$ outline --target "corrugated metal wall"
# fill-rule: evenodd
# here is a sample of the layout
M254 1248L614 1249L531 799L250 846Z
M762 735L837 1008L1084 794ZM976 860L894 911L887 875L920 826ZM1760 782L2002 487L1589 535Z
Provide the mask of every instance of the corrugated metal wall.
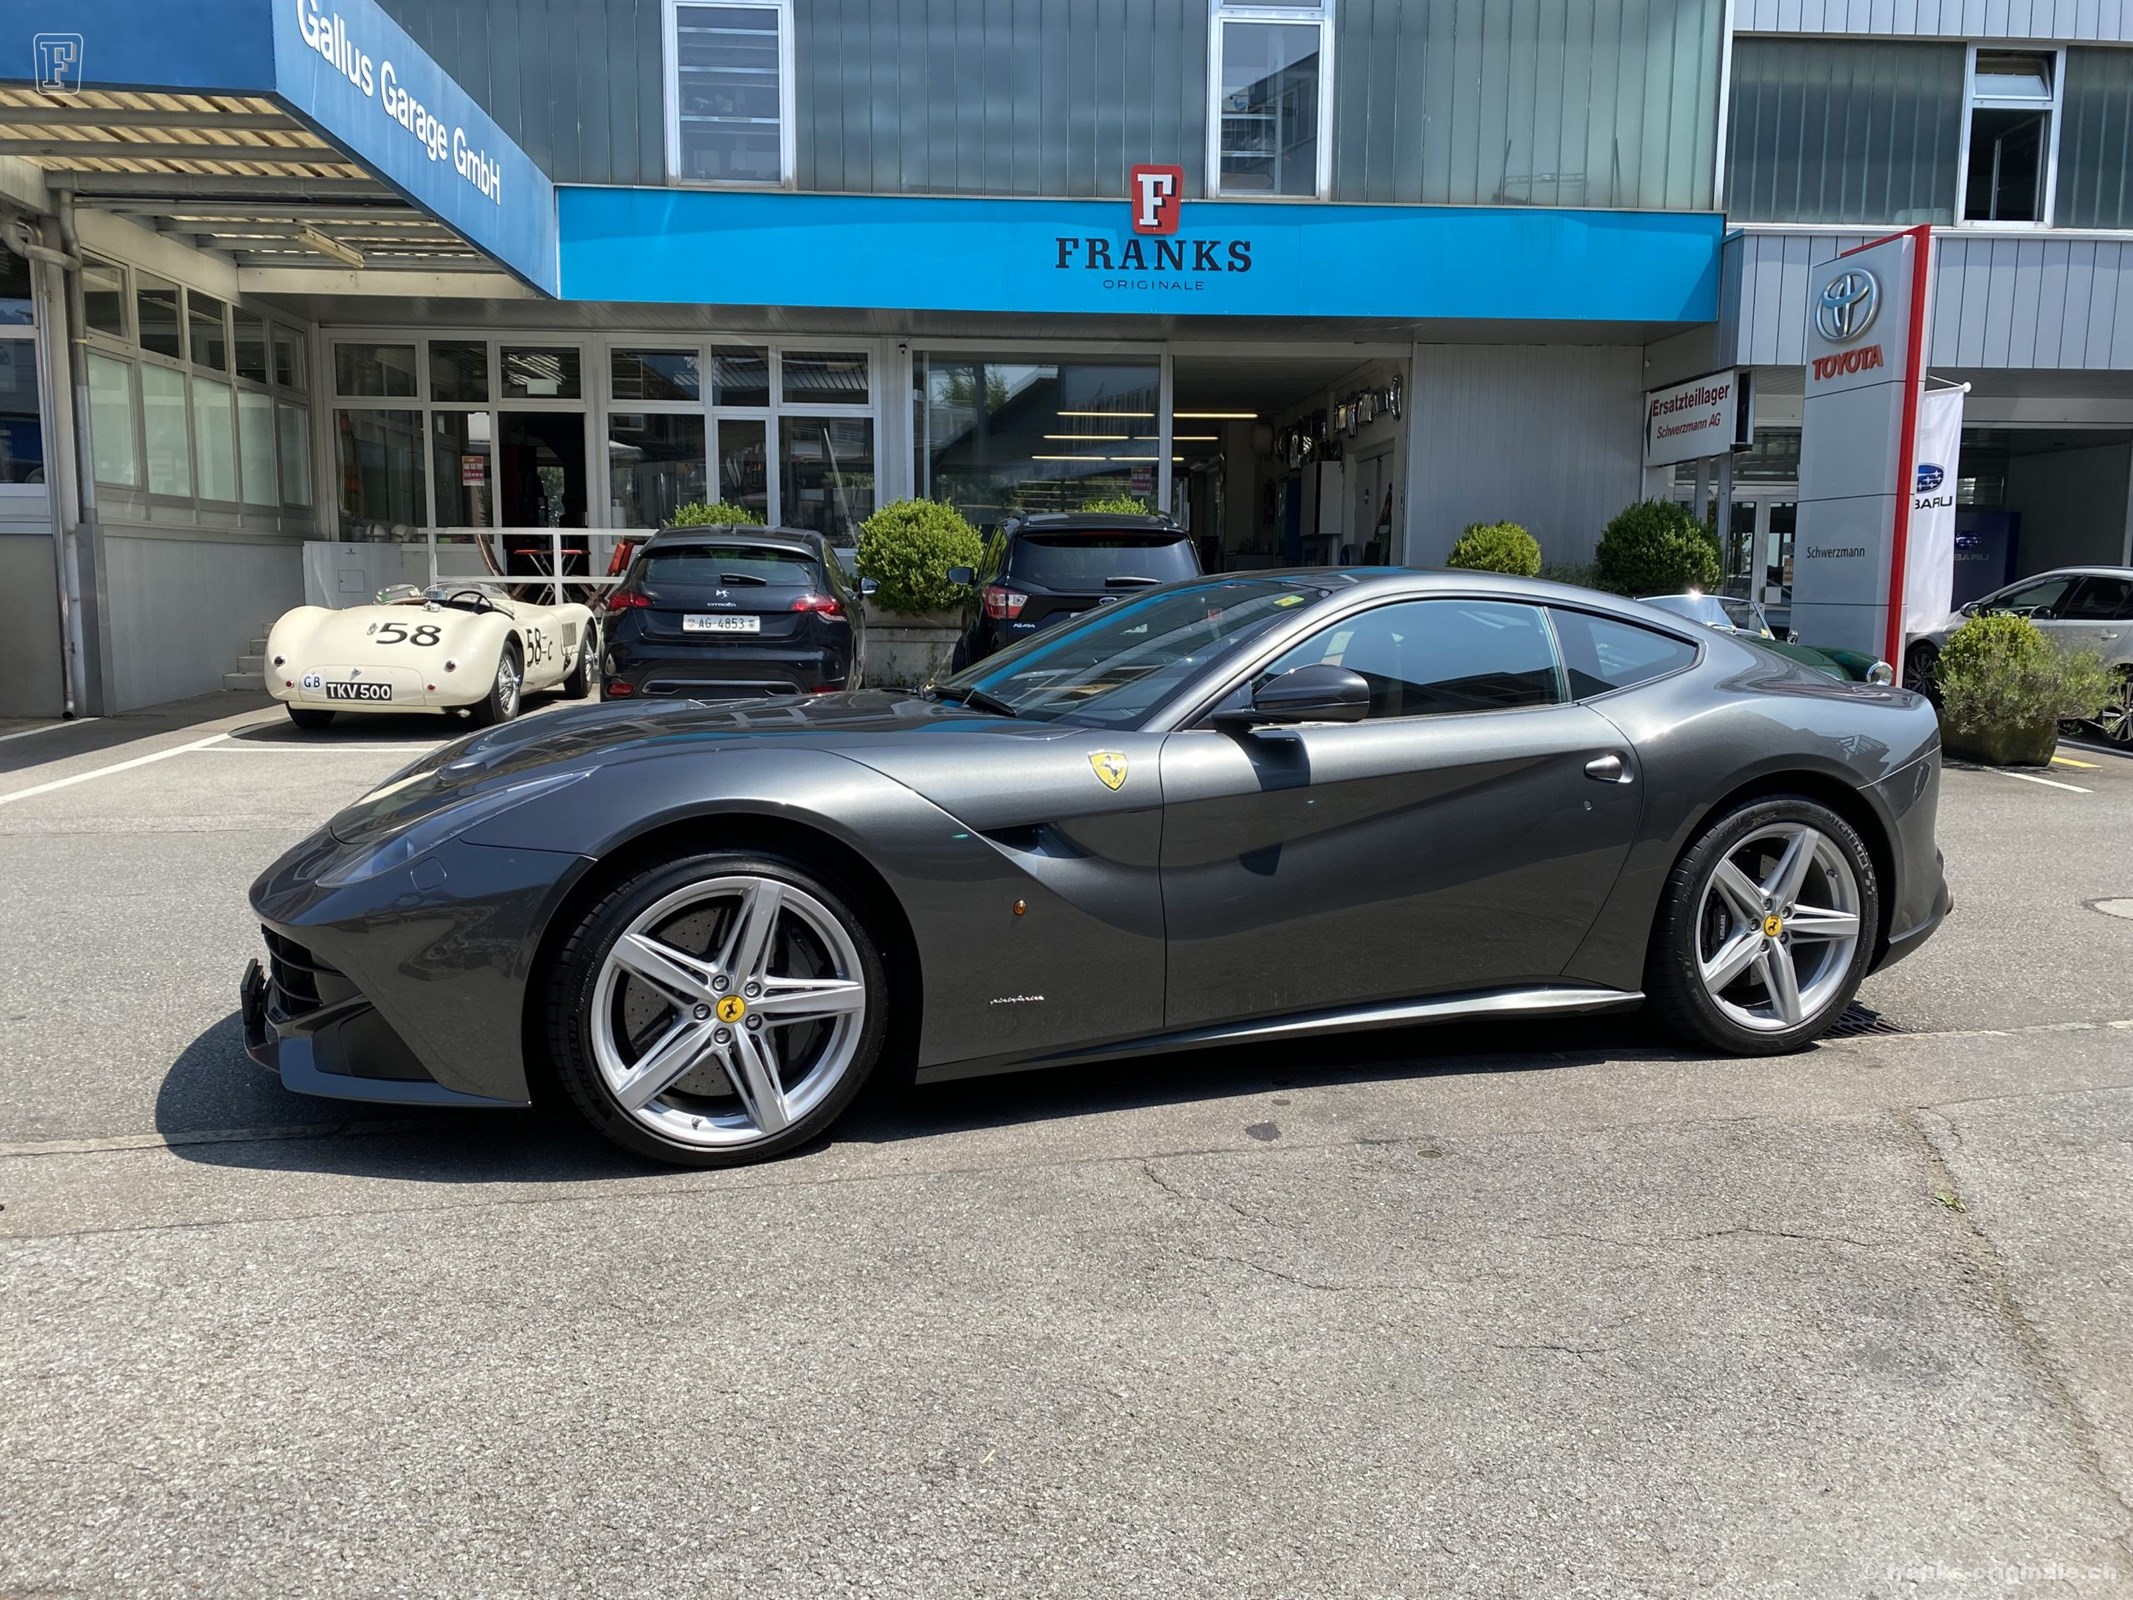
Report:
M1476 521L1516 520L1536 537L1548 562L1585 561L1608 518L1642 496L1643 353L1638 347L1418 346L1411 383L1416 419L1411 437L1418 456L1409 508L1406 560L1416 565L1439 565L1465 526Z
M2016 238L1937 235L1930 351L1934 367L2133 369L2133 242L2044 236ZM1738 362L1755 365L1798 365L1804 360L1809 270L1870 236L1863 233L1816 235L1752 234L1741 241Z
M1720 0L1340 0L1336 16L1336 197L1348 200L1411 203L1496 203L1667 209L1707 209L1712 200L1723 12Z
M1737 31L1917 35L1972 39L2010 38L2055 41L2133 42L2133 0L1739 0L1735 21Z

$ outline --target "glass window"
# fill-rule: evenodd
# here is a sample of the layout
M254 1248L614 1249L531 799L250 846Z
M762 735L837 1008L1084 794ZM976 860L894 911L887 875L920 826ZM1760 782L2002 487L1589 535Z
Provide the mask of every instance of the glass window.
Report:
M140 368L147 467L147 487L152 494L190 497L192 491L192 474L187 422L186 377L182 372L145 362Z
M280 478L284 504L308 507L311 503L308 409L285 402L277 402L276 413Z
M5 248L0 248L0 325L27 325L35 321L29 261Z
M198 492L201 499L234 502L239 498L236 470L235 435L229 384L195 374L192 381Z
M2056 194L2056 222L2060 227L2115 229L2133 227L2133 50L2073 48L2066 52Z
M131 363L93 352L88 356L88 367L95 475L99 482L131 488L139 487L139 469L133 413L134 368Z
M179 310L179 288L174 284L138 270L135 275L138 336L141 349L174 359L182 359L184 352Z
M2033 223L2042 220L2051 135L2056 57L2051 54L1979 49L1971 78L1970 145L1963 215L1969 221Z
M618 350L611 352L611 395L618 400L660 401L695 401L701 399L701 376L698 356L694 351Z
M2123 578L2092 576L2083 580L2066 602L2061 614L2069 620L2133 620L2133 582Z
M1407 602L1379 607L1339 621L1282 656L1259 678L1259 683L1305 665L1328 664L1359 673L1371 687L1370 717L1375 718L1490 711L1556 703L1561 697L1554 647L1541 612L1537 607L1488 601L1447 599Z
M865 405L869 397L867 356L862 354L787 351L781 354L781 388L786 405L823 404Z
M778 437L782 524L821 533L833 544L855 544L857 525L874 510L873 423L867 418L782 417Z
M2073 576L2052 576L2015 585L1979 603L1982 610L2048 617L2056 615L2074 581Z
M194 364L222 372L230 371L230 358L227 303L195 290L187 293L187 317L189 332L190 358Z
M1048 361L1017 357L920 352L913 357L914 482L918 496L952 504L984 531L1016 512L1075 510L1093 499L1151 492L1159 450L1159 365L1152 361Z
M352 397L411 398L417 394L416 348L411 344L338 343L334 346L335 392Z
M1728 215L1741 221L1910 225L1955 221L1964 109L1964 46L1957 44L1744 37L1735 40L1725 196Z
M759 419L722 418L717 422L718 468L718 497L728 503L746 507L767 523L769 519L767 424Z
M273 381L280 386L291 388L302 388L305 384L306 362L302 336L291 330L275 325L271 331L273 355Z
M0 485L42 484L46 481L35 342L26 338L0 339Z
M422 450L422 413L415 410L345 410L334 413L344 533L355 534L364 524L421 526L426 520Z
M1197 576L1200 570L1189 535L1182 533L1096 531L1053 534L1024 534L1010 542L1006 577L1047 589L1084 592L1120 591Z
M1696 648L1681 640L1642 627L1577 611L1558 609L1551 612L1568 677L1572 698L1581 700L1645 682L1683 668L1695 660Z
M276 463L277 446L273 399L266 394L240 389L237 393L237 435L243 497L248 504L272 506L280 503Z
M486 341L431 341L428 346L430 386L430 398L434 401L454 403L480 403L489 400Z
M265 320L250 312L235 310L233 316L234 360L236 375L241 378L262 383L269 380L270 358Z
M441 527L488 527L496 524L494 457L491 422L488 412L438 412L431 415L432 466L434 474L437 525Z
M1221 193L1312 196L1322 192L1319 175L1322 23L1257 21L1218 15L1219 189Z
M581 363L579 350L566 348L505 348L501 353L502 390L505 397L578 399L581 395Z
M116 264L85 258L82 276L85 319L90 330L124 341L127 337L126 314L126 290L124 269Z
M714 404L721 406L768 406L770 402L769 359L767 349L759 347L738 347L720 346L713 350Z
M708 499L705 421L700 414L649 414L611 413L609 421L611 520L618 527L647 528L669 524L678 505Z
M650 551L636 576L649 583L707 584L714 585L736 583L820 590L827 588L827 579L819 562L797 552L785 552L738 540L726 542L687 543Z
M687 181L778 185L788 176L783 155L788 112L783 64L784 4L673 4L669 13L669 163L672 176Z

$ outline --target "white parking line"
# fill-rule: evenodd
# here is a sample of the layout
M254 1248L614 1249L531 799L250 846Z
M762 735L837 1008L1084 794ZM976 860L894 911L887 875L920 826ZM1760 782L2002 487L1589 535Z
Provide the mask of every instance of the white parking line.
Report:
M202 747L205 751L251 753L257 752L278 753L287 752L311 754L320 753L344 754L353 752L406 753L432 751L436 746L429 744L306 744L284 741L238 741L220 743Z
M47 732L60 728L81 726L103 720L95 717L78 717L73 719L53 722L0 735L0 743Z
M0 806L35 797L101 777L137 768L172 757L208 748L227 737L222 732L207 738L32 786L22 790L0 795Z
M1987 768L1999 775L2079 794L2091 794L2092 790L2079 786L2030 774L2015 772L2000 768Z

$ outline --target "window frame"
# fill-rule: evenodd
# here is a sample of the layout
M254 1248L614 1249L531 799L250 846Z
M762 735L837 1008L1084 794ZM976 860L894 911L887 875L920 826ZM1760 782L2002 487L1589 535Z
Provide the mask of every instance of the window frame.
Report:
M662 89L666 182L673 186L758 192L794 189L796 180L796 78L792 0L662 0ZM775 182L707 179L684 175L681 169L681 127L678 36L679 12L684 6L718 4L776 13L778 28L779 94L779 176Z
M1209 0L1209 17L1204 197L1292 203L1322 203L1332 199L1335 59L1335 0L1289 0L1285 3L1254 4L1246 0ZM1227 22L1256 22L1268 24L1315 25L1320 29L1315 182L1312 195L1281 195L1256 191L1229 193L1222 188L1222 82Z
M2028 233L2055 227L2059 157L2067 51L2063 45L1997 39L1981 45L1973 40L1965 49L1963 113L1958 148L1954 227L1981 232ZM2050 101L2045 107L2047 122L2043 153L2043 180L2035 221L1968 219L1969 177L1974 116L1978 110L2030 110L2046 103L2028 99L1980 94L1977 87L1977 61L1981 50L1989 54L2035 55L2050 58L2052 76Z

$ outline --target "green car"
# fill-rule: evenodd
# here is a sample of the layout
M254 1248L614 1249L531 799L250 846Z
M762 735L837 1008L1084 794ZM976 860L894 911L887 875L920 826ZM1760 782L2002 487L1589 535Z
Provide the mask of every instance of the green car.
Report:
M1890 664L1870 654L1834 647L1815 647L1776 637L1759 607L1748 599L1691 592L1673 595L1640 597L1643 602L1720 631L1756 638L1768 648L1842 681L1887 685L1895 680Z

